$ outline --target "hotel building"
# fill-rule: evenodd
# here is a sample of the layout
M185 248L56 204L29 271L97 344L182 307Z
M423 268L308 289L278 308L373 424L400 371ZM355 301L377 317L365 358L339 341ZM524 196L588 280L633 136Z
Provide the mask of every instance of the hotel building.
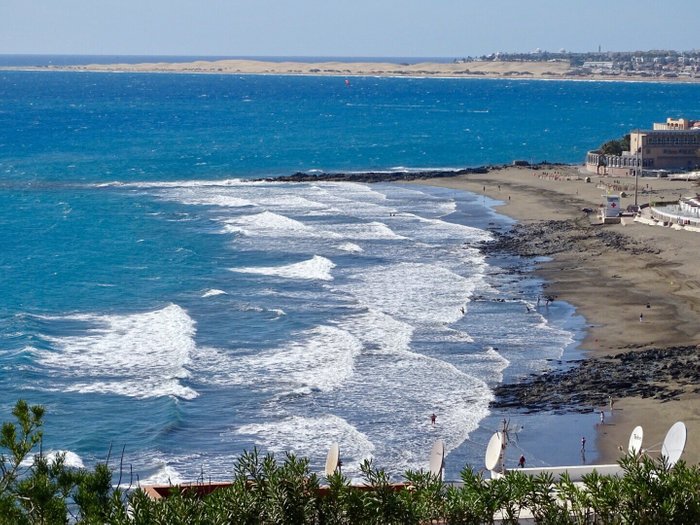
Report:
M700 165L700 121L668 118L665 123L654 123L652 130L635 130L630 133L630 149L619 155L608 155L598 151L589 151L586 158L586 170L601 175L619 176L634 175L642 162L644 170L662 170L675 171L697 169Z

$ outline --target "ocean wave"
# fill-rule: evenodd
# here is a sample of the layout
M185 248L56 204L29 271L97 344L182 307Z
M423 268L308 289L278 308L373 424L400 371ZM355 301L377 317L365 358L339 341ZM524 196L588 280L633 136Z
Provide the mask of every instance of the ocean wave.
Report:
M470 372L483 378L490 384L495 384L503 381L503 371L509 366L511 362L500 354L499 351L492 347L488 347L484 353L474 354L469 354L467 366Z
M401 262L395 265L376 267L360 272L352 276L352 282L338 287L355 297L359 303L371 309L380 311L400 320L407 320L413 324L436 323L451 323L457 321L462 315L461 308L471 296L475 288L482 278L479 274L468 279L438 265L430 264Z
M143 313L118 315L81 314L56 317L52 319L80 321L86 325L79 335L43 335L51 345L52 350L35 350L36 361L50 372L47 376L60 383L61 390L85 393L110 393L139 398L173 396L191 400L198 395L192 388L182 385L181 380L188 378L190 374L187 368L194 350L195 323L180 306L173 304L161 309Z
M420 217L415 217L417 225L410 238L424 242L433 244L441 242L459 240L463 242L475 243L484 242L492 239L493 235L489 232L481 229L437 219L428 219Z
M384 465L391 474L397 475L408 469L427 468L428 454L433 441L439 437L444 439L447 452L459 447L478 426L480 421L489 413L488 405L493 396L487 384L470 373L466 373L446 361L400 348L404 345L399 341L390 355L383 352L363 353L356 366L356 373L333 400L332 405L339 413L352 412L357 418L355 426L375 444L377 457L381 457ZM438 424L433 427L430 422L430 413L438 414Z
M318 280L329 281L334 280L331 271L335 266L333 262L324 257L316 255L312 259L288 265L275 267L252 267L230 268L229 270L233 272L271 276L292 279Z
M290 189L284 193L279 193L271 197L260 198L255 201L257 205L266 209L276 209L290 211L301 212L315 210L323 210L327 209L327 205L318 201L312 200L305 196L295 194L293 189Z
M280 237L287 236L317 238L331 238L338 237L336 234L322 231L313 227L307 225L302 222L274 212L265 211L252 215L248 215L235 218L228 218L221 221L224 223L223 230L226 233L236 233L247 236Z
M223 195L219 193L211 195L202 195L200 192L195 195L185 196L187 195L179 195L177 199L181 203L189 205L201 205L216 206L226 208L237 208L250 207L255 205L251 201L239 197L228 195Z
M201 297L204 298L220 295L224 295L228 294L224 291L219 289L208 289L203 293Z
M365 353L370 352L386 354L392 354L408 352L415 328L407 323L400 321L381 311L370 309L365 312L355 315L348 316L338 321L338 326L346 330L362 342Z
M455 358L456 365L442 358L420 353L414 348L417 329L411 322L396 318L380 310L370 309L344 318L337 325L361 340L363 351L356 361L356 371L332 402L332 406L340 411L350 411L358 416L357 428L368 436L376 445L377 454L392 473L398 474L407 469L427 468L428 454L433 441L438 437L444 439L448 452L460 446L488 413L488 404L493 394L484 379L493 380L509 363L493 349L489 349L476 356L464 355ZM463 343L470 339L467 333L442 327L440 333L447 332L452 337L462 336L457 343ZM431 426L429 417L432 412L438 414L439 424L435 427Z
M327 414L318 417L286 416L276 421L243 425L234 430L234 434L255 436L257 442L263 442L266 450L277 453L288 451L310 457L315 464L323 464L329 447L336 442L340 445L340 457L344 464L344 473L359 473L358 465L366 459L372 458L375 447L369 438L346 420L335 415Z
M49 464L54 464L59 455L63 455L64 459L64 465L67 467L77 469L81 469L85 468L82 458L75 452L68 450L50 450L47 452L43 452L43 456L45 457ZM23 468L28 468L34 465L35 460L34 456L24 459L20 464Z
M286 346L265 351L252 356L236 357L221 350L210 348L200 350L192 366L199 380L206 383L224 385L233 385L242 384L285 394L291 392L330 391L345 383L354 373L355 360L362 348L360 341L347 331L331 326L319 326L312 329L292 335L293 340Z
M353 240L403 240L407 238L394 232L387 224L379 221L372 221L363 223L346 223L329 225L325 228L334 233L336 237L340 237Z
M175 485L187 482L188 480L184 479L180 472L170 465L163 461L155 467L155 471L140 481L141 485Z
M359 245L349 242L345 242L335 247L340 250L345 251L352 253L359 253L363 252L363 250Z
M100 188L111 187L136 188L141 189L197 188L216 187L225 187L229 186L250 183L245 179L234 178L236 179L206 180L186 180L188 179L169 181L131 181L127 182L121 181L112 181L85 185L88 187Z

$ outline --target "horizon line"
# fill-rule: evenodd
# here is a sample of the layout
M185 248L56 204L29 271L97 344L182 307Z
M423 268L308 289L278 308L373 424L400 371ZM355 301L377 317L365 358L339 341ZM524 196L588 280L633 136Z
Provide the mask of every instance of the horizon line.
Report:
M196 53L189 54L167 53L157 53L153 54L145 53L61 53L39 52L0 52L0 56L102 56L107 57L118 56L141 57L205 57L238 58L412 58L416 59L423 58L462 58L468 56L489 56L498 54L505 55L531 55L535 56L541 54L557 55L586 54L631 53L671 52L678 53L700 53L700 49L687 49L683 50L671 49L637 49L635 50L614 50L564 51L499 51L474 55L467 54L451 55L396 55L368 54L350 55L334 54L328 55L282 54L278 55L236 54L218 54Z

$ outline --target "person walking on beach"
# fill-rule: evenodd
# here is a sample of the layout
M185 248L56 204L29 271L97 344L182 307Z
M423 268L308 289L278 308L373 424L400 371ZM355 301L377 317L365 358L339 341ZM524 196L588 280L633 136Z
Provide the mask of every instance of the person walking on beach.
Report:
M600 417L600 423L601 425L605 423L605 418L604 411L602 409L599 411Z
M524 468L526 460L524 455L521 455L519 459L518 465L520 468Z
M643 322L643 313L640 313L639 317L639 321L642 322Z
M609 403L609 407L611 415L612 415L614 407L614 401L611 395L609 395L608 398Z
M435 426L437 417L435 413L434 412L431 416L431 422L433 426Z
M581 441L581 452L582 454L585 453L585 448L586 440L585 436L582 436Z

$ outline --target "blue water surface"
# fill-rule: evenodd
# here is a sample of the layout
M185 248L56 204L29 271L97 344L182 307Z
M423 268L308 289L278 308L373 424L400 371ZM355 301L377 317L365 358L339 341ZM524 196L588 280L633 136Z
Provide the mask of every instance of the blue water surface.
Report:
M348 87L342 78L331 77L15 72L0 72L0 170L5 180L109 181L114 180L160 180L266 176L318 169L325 171L475 166L521 159L535 161L582 162L586 151L609 139L671 116L689 116L700 112L696 85L684 84L464 79L439 79L353 78Z
M304 171L354 171L476 166L515 160L581 162L588 148L666 117L700 115L699 86L688 84L359 77L350 79L323 77L32 72L2 71L0 75L0 373L2 415L21 397L48 406L45 449L71 450L87 464L104 457L111 446L126 447L126 457L141 479L153 481L230 477L233 459L245 449L292 450L310 457L314 468L320 469L330 442L338 441L351 477L362 459L373 456L393 473L424 466L434 438L446 440L449 476L455 477L466 463L481 465L484 443L501 416L488 409L493 385L539 370L575 350L584 324L569 305L535 308L543 283L522 273L531 263L510 258L486 259L478 248L492 233L513 223L490 210L495 202L463 192L418 186L263 182L249 180ZM558 459L577 462L576 446ZM430 413L438 412L438 426L429 425Z

